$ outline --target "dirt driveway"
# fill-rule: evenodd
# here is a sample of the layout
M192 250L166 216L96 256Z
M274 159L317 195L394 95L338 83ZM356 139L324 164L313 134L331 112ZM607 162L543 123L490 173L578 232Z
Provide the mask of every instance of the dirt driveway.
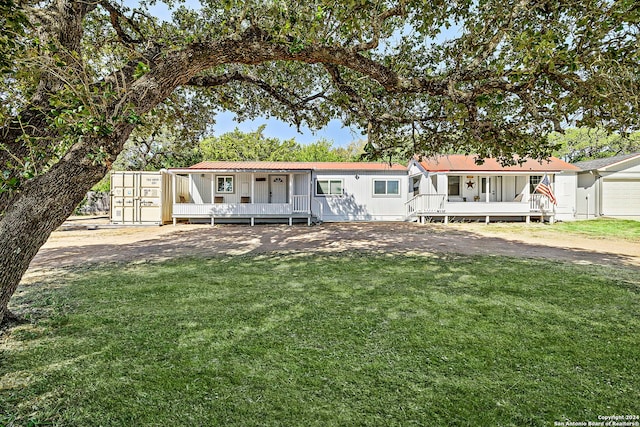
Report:
M508 256L555 259L585 264L620 265L640 267L640 244L628 241L600 240L554 232L552 225L534 224L515 228L510 225L459 224L439 225L435 224L421 225L413 223L328 223L311 227L304 225L259 225L252 227L245 225L186 225L155 227L133 227L107 228L105 219L96 223L98 229L90 229L82 225L64 227L53 233L31 264L29 274L57 268L83 265L87 263L153 261L194 255L207 257L224 254L244 254L270 252L338 253L354 250L388 253L452 253L476 255L504 255Z

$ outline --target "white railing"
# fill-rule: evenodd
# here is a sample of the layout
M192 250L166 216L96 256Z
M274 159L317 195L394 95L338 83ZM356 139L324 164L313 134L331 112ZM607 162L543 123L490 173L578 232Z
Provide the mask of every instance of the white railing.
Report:
M409 218L415 215L426 213L444 213L445 195L439 194L418 194L405 203L407 217Z
M550 205L550 201L548 197L542 194L531 194L530 196L529 203L530 211L535 212L547 212L551 210Z
M292 209L294 213L309 213L309 196L305 195L292 195Z
M203 204L179 203L173 205L173 217L246 217L269 216L288 216L294 213L293 204L283 203L262 203L244 204L240 203L228 204Z

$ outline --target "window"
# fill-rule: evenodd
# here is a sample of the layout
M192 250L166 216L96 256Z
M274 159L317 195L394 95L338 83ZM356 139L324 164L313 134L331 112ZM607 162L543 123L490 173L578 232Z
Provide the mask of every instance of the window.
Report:
M529 193L532 194L533 194L535 189L542 179L542 176L530 176L529 178L530 184Z
M334 179L318 179L316 182L316 195L343 195L343 181Z
M419 176L412 178L412 188L413 194L414 196L418 195L420 191L420 187L421 177Z
M399 195L399 180L373 180L374 195L387 195L392 196Z
M219 193L233 193L234 191L234 185L233 176L217 176L217 188L216 192Z
M448 195L453 196L459 196L460 194L460 176L448 176Z

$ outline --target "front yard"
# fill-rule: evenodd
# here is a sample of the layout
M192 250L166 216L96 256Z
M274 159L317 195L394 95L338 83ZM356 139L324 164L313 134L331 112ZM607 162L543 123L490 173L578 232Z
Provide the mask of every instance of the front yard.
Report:
M640 353L636 334L640 327L640 282L636 268L581 266L550 260L531 260L493 256L461 256L445 254L403 256L353 252L348 255L257 254L232 257L184 258L158 263L79 268L23 286L14 302L14 309L30 317L30 323L19 325L1 337L0 425L214 425L382 425L529 425L550 426L556 421L597 421L599 415L640 413Z

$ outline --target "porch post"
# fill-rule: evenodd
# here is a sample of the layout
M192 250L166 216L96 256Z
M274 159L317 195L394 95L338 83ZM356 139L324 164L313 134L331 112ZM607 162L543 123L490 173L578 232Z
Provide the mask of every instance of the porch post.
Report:
M288 198L289 204L293 204L293 179L294 175L291 173L289 173L289 186L288 190L289 192L289 196Z
M172 195L171 199L172 209L172 216L174 212L173 210L173 206L176 202L177 197L176 190L176 174L171 174L172 184ZM173 216L173 226L176 226L177 222L177 220L175 216Z
M210 192L211 190L210 198L210 202L213 203L214 203L215 199L215 184L216 186L215 179L215 174L211 174L211 185Z
M490 198L491 182L491 178L490 176L486 176L486 180L485 195L485 200L488 204L490 202ZM488 224L488 220L487 218L487 222Z
M255 203L254 192L255 179L254 175L256 174L252 173L251 174L251 187L250 185L251 196L250 203L254 204Z
M308 214L311 215L313 214L312 209L312 199L313 195L312 178L311 172L308 172L307 176L308 182L307 181L308 197Z
M192 174L190 173L188 174L189 190L189 198L192 199L193 197L193 183Z
M172 180L172 205L176 203L177 198L176 189L176 176L175 174L171 174Z

